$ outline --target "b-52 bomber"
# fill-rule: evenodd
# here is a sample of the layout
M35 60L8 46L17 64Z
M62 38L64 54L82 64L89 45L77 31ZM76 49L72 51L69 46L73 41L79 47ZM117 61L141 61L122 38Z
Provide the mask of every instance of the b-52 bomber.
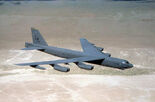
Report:
M91 43L86 40L87 39L81 38L80 41L83 51L77 51L61 48L50 46L49 47L47 43L44 39L38 30L34 28L31 28L32 36L33 43L31 43L25 42L25 48L21 49L24 50L36 50L50 54L56 56L61 57L66 59L64 59L56 60L52 61L30 62L32 63L20 63L15 65L24 66L30 66L34 68L45 70L46 68L39 66L42 65L51 65L54 69L59 71L66 72L70 71L71 70L67 67L60 66L60 64L64 63L65 64L74 63L79 67L83 69L90 70L91 70L95 67L94 66L85 64L84 62L100 65L110 67L117 68L122 70L126 69L131 68L134 66L126 60L117 58L111 57L111 54L103 52L104 48L98 47Z

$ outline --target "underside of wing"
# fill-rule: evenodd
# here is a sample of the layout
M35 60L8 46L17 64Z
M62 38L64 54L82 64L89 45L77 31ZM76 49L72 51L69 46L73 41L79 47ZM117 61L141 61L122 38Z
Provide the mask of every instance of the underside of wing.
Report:
M91 43L86 40L87 39L81 38L80 41L82 48L85 53L97 55L101 55L103 53L96 48L98 47L96 47Z
M83 62L87 62L92 61L105 59L102 57L77 57L79 58L65 59L60 60L48 61L43 61L39 62L25 63L20 63L15 65L24 66L29 66L42 65L48 65L46 64L52 65L64 63L72 63Z

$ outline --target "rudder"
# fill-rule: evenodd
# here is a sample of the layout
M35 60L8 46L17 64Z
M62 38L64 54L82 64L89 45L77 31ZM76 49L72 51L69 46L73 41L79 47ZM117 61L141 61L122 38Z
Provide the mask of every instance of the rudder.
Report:
M32 36L33 43L36 44L47 46L48 46L47 42L46 42L40 33L39 30L35 29L36 28L31 28Z

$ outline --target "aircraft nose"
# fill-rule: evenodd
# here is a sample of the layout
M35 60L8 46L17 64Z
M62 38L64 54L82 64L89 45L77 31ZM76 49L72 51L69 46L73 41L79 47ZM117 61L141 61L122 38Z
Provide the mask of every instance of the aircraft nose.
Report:
M133 67L133 64L130 64L128 65L130 69L131 68Z

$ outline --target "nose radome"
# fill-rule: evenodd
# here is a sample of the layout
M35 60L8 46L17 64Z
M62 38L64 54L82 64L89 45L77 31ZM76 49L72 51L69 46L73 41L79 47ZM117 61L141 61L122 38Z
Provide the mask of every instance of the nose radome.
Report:
M132 68L134 66L131 64L129 64L129 68Z

